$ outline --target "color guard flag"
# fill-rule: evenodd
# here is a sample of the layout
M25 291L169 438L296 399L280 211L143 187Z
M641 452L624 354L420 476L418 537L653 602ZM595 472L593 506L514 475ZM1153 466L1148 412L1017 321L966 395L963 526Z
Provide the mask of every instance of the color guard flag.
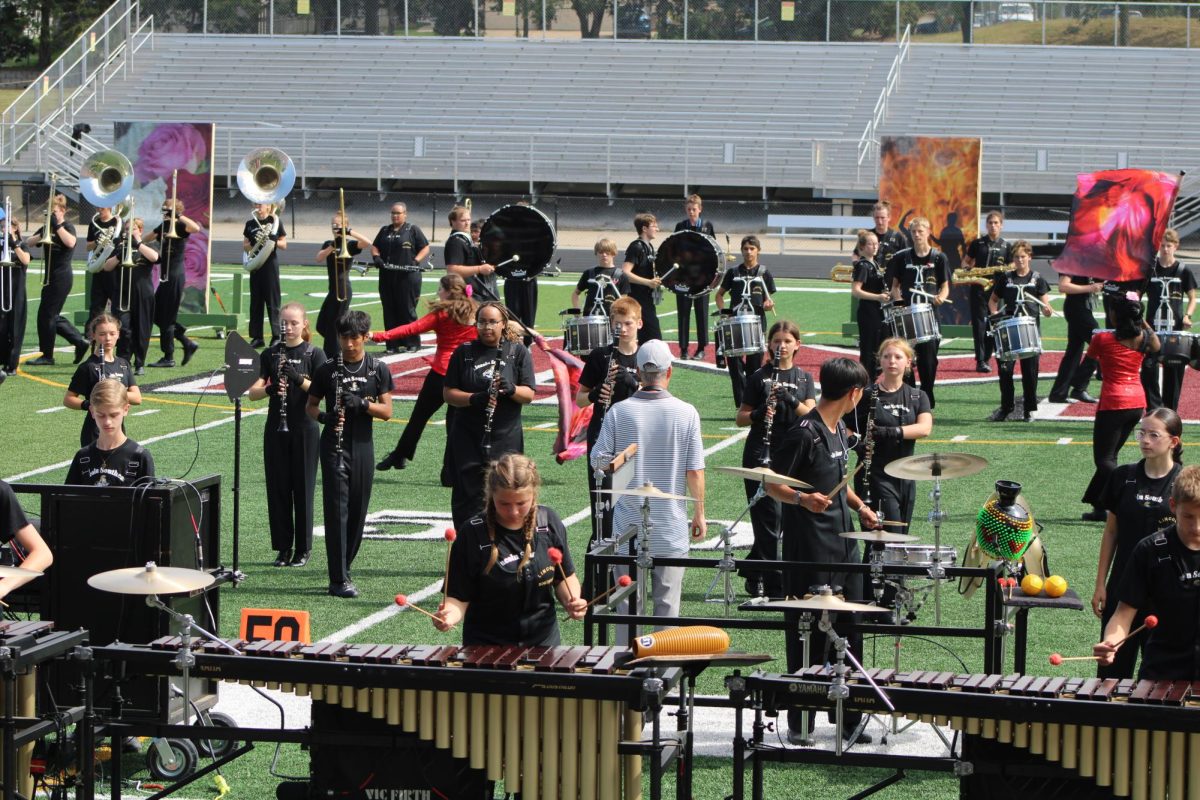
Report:
M1136 169L1118 169L1078 175L1066 243L1062 255L1054 260L1053 267L1059 273L1104 280L1125 281L1144 279L1159 247L1184 175Z

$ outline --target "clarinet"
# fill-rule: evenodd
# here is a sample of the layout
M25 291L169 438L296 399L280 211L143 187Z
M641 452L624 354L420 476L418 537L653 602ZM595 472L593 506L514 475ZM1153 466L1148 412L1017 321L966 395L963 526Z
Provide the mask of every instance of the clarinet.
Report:
M776 348L772 360L771 385L766 400L766 409L764 418L762 465L769 467L771 462L770 450L773 425L776 414L777 398L781 383L778 379L778 374L781 355L781 348Z
M872 462L875 446L875 433L876 423L875 419L878 400L878 384L872 386L871 397L866 424L866 430L864 439L863 468L863 490L862 501L866 506L871 506L871 484L872 478L871 474Z
M485 457L490 460L492 425L499 398L500 383L503 377L503 370L506 363L503 340L499 348L499 354L493 366L493 375L488 390L488 400L485 411L483 438L483 448Z
M343 446L343 440L345 421L344 386L344 362L342 353L339 348L336 360L334 389L335 437L335 447L334 451L335 467L340 470L342 464Z
M612 395L615 389L615 380L620 366L615 357L617 352L617 346L614 344L610 353L608 369L606 375L603 385L608 391L607 395L602 397L600 413L602 417L605 413L606 414L612 402Z
M104 345L102 341L97 342L97 354L99 358L99 379L102 380L106 379L105 354Z
M287 405L289 384L286 375L283 370L287 362L286 347L281 343L278 355L277 368L277 394L280 404L280 421L277 431L280 435L290 433L288 426L287 419L288 410Z

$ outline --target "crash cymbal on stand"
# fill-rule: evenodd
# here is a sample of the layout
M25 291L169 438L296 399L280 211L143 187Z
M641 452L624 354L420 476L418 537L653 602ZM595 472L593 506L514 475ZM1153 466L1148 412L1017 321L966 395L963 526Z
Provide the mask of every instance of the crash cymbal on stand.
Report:
M9 577L38 577L43 575L44 573L40 571L33 570L12 566L6 566L0 565L0 578Z
M111 593L138 595L160 595L186 593L205 588L215 582L214 576L202 571L172 567L159 567L153 562L149 562L145 566L107 571L90 577L87 582L92 588Z
M982 470L988 465L988 461L981 457L964 453L932 453L919 454L899 459L886 465L884 471L892 477L909 480L928 480L954 478L972 475Z
M624 489L601 490L597 493L604 494L661 500L676 500L695 501L691 496L670 494L663 492L655 487L650 483L645 483L641 487Z
M717 467L716 470L740 477L746 480L757 481L773 484L778 484L801 489L812 489L811 484L776 472L766 466L750 468L738 467Z
M817 594L802 599L792 600L773 601L754 606L754 610L773 610L823 612L837 613L837 612L870 614L881 613L891 613L891 609L844 600L840 595L824 594Z

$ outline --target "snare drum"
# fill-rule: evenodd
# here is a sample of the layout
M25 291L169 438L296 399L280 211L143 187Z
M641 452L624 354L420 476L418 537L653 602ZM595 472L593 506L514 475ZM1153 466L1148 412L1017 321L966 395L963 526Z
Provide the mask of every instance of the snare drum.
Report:
M1163 364L1181 366L1189 364L1192 360L1198 337L1194 334L1182 331L1158 331L1157 335L1160 341L1161 347L1159 354Z
M894 337L905 339L911 346L941 339L934 306L926 303L915 303L908 306L892 308L890 316L887 321Z
M722 316L717 325L717 337L724 355L728 357L753 355L765 352L766 348L763 338L761 319L757 314L742 314L731 316Z
M934 566L934 555L936 551L940 556L940 562L943 567L956 565L957 557L955 549L951 546L944 545L937 549L933 544L886 544L883 553L883 563L887 565L929 567Z
M608 316L573 316L564 321L563 335L565 348L569 353L580 356L586 356L593 350L609 345L612 341L611 324Z
M1042 352L1041 338L1036 319L1031 316L1020 316L1004 317L995 322L992 329L996 358L1003 362L1010 362L1038 355Z

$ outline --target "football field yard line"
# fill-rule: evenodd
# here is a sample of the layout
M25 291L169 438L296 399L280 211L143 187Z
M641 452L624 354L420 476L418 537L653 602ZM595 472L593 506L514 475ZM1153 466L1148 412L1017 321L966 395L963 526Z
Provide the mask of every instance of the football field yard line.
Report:
M392 603L349 625L324 637L320 642L342 642L402 612L405 609ZM704 456L709 456L745 439L749 433L748 429L728 437L704 450ZM441 582L440 579L415 592L408 594L409 604L417 603L440 592ZM591 513L590 507L585 507L563 519L564 527L568 528L588 518Z

